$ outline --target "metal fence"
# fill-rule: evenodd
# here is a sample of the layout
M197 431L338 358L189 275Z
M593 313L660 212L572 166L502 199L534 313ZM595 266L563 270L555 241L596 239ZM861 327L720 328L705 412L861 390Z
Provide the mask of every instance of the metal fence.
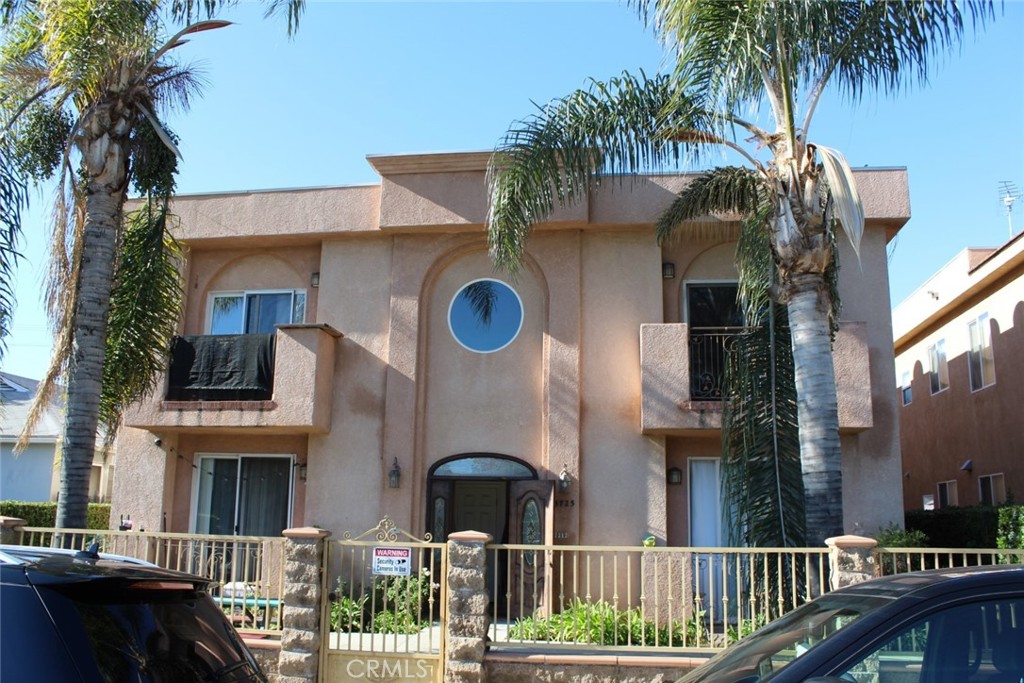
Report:
M1006 564L1015 564L1024 562L1024 550L1018 549L906 548L897 547L889 548L875 548L876 575L881 576L933 569Z
M224 610L239 631L257 633L280 632L284 584L284 538L163 533L159 532L67 529L23 527L21 545L40 547L60 546L66 548L85 549L96 543L99 552L136 559L165 568L199 575L212 581L211 596Z
M592 546L549 546L504 544L487 546L487 581L491 597L492 621L489 636L494 645L535 648L627 649L678 651L679 647L701 652L718 649L828 589L828 549L653 548Z

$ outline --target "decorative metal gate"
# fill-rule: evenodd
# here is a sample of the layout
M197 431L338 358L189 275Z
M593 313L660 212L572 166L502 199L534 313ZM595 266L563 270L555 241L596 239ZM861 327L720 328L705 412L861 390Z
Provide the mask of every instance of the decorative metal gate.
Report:
M329 624L322 649L321 670L325 681L332 683L436 683L442 682L445 642L447 549L445 543L433 543L430 534L421 539L398 527L386 516L376 527L354 537L347 531L341 540L329 541L326 552L324 572L328 597L322 623Z

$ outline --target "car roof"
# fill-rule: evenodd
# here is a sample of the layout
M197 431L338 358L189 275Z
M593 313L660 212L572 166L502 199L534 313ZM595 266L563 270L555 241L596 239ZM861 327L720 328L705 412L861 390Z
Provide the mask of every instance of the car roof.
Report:
M874 595L892 598L909 597L929 598L952 589L968 589L976 587L1008 585L1024 586L1024 565L990 565L986 566L960 567L911 572L882 577L845 587L834 592L863 595Z
M139 559L90 551L79 551L67 549L2 545L0 549L0 567L6 571L15 570L30 576L32 583L39 585L46 584L64 583L106 578L149 580L167 579L191 582L198 590L207 587L211 581L202 577L166 569Z

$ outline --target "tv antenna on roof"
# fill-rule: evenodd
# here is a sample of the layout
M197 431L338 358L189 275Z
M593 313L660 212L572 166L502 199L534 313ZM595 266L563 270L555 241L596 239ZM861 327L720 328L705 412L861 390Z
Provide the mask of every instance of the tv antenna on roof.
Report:
M1009 231L1009 235L1012 239L1014 233L1012 222L1012 209L1015 202L1022 197L1022 193L1015 184L1009 181L1001 181L999 190L1000 194L1000 201L1005 207L1008 223Z

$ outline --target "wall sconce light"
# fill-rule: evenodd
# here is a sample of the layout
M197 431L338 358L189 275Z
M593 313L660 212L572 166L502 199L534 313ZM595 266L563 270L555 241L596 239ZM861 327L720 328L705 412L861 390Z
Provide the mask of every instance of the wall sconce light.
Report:
M558 476L558 490L563 493L567 492L569 490L571 483L571 476L567 470L567 465L564 465Z
M672 467L667 470L667 483L671 485L681 485L683 480L683 474L681 469L677 467Z
M971 459L967 459L962 465L960 469L962 471L968 472L968 473L972 472L973 468L973 462Z
M300 480L305 481L307 480L308 469L307 468L307 464L303 463L298 465L298 473Z
M388 488L395 489L400 488L401 469L399 465L396 456L393 465L388 474Z
M314 272L311 274L310 283L311 287L315 288L319 287L320 281L320 272Z
M675 276L675 264L672 262L663 262L662 267L662 274L664 279L673 279Z

